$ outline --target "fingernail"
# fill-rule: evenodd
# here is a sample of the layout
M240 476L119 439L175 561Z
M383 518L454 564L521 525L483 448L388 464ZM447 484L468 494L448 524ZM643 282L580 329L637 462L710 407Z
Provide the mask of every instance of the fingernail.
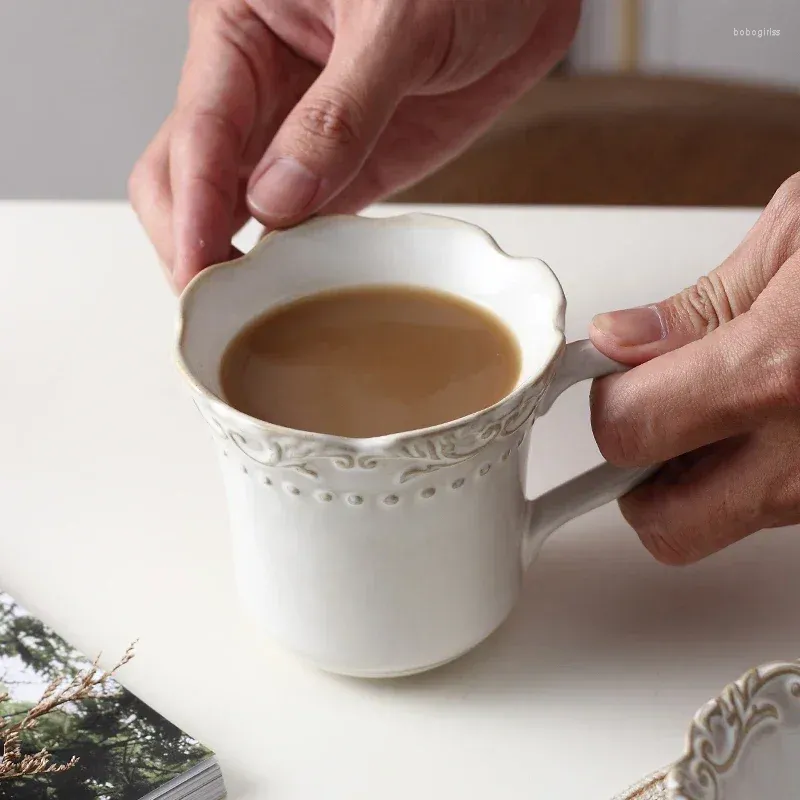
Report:
M593 326L606 335L616 340L617 344L624 346L634 346L647 344L659 341L665 337L665 332L660 314L654 306L648 306L606 313L598 315L593 319Z
M266 217L273 219L290 218L302 213L310 206L320 186L320 179L294 158L285 157L276 159L266 170L251 189L249 199L252 206Z

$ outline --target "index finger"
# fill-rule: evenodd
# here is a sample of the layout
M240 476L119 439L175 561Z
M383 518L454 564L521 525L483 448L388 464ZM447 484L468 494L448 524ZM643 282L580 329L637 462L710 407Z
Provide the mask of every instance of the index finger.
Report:
M152 243L160 261L166 272L171 274L174 252L172 225L172 198L169 177L169 141L171 122L171 116L163 125L133 169L128 184L128 192L133 208Z
M170 142L170 180L173 203L173 225L174 247L173 278L180 289L205 267L230 257L232 236L242 222L243 190L246 182L244 153L257 121L260 98L273 77L269 70L274 54L274 38L268 28L243 4L241 11L222 13L216 3L205 3L193 15L189 49L180 86Z

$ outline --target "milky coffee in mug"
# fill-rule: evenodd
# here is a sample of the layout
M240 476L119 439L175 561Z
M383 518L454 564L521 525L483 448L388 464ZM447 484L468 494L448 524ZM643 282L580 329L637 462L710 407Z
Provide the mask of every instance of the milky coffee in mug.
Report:
M513 335L498 317L475 304L448 293L397 285L346 289L312 295L266 313L244 328L228 347L221 363L221 384L225 399L236 409L255 418L297 430L357 438L386 435L438 425L490 407L508 394L515 387L520 371L520 351Z

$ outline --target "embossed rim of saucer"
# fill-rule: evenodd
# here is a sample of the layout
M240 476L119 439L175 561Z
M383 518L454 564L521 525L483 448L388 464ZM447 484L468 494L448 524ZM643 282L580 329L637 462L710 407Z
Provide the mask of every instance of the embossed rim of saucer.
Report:
M766 725L781 726L788 703L800 702L800 661L766 663L748 671L737 680L725 687L718 697L708 702L695 714L687 736L684 754L668 771L665 782L668 800L722 800L720 789L721 782L733 779L738 765L754 732ZM782 693L775 690L780 684L784 684Z

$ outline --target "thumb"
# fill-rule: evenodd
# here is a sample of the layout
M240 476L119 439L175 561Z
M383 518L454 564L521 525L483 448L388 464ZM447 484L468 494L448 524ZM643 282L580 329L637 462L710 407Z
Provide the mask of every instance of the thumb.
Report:
M638 365L697 340L749 309L758 293L751 294L752 287L744 274L721 268L698 280L696 284L661 302L646 306L599 314L592 321L591 338L595 345L606 355L624 364Z
M350 41L336 42L328 64L315 82L287 117L251 177L248 188L248 201L252 214L269 228L281 228L297 223L308 217L342 190L357 174L395 110L405 88L404 84L396 79L398 69L390 63L387 49L374 39L355 48Z
M742 242L722 264L694 285L663 301L647 306L600 314L593 319L590 335L595 346L612 359L634 366L695 341L747 311L800 242L800 232L793 223L796 217L786 213L787 205L800 203L800 173L784 183Z

